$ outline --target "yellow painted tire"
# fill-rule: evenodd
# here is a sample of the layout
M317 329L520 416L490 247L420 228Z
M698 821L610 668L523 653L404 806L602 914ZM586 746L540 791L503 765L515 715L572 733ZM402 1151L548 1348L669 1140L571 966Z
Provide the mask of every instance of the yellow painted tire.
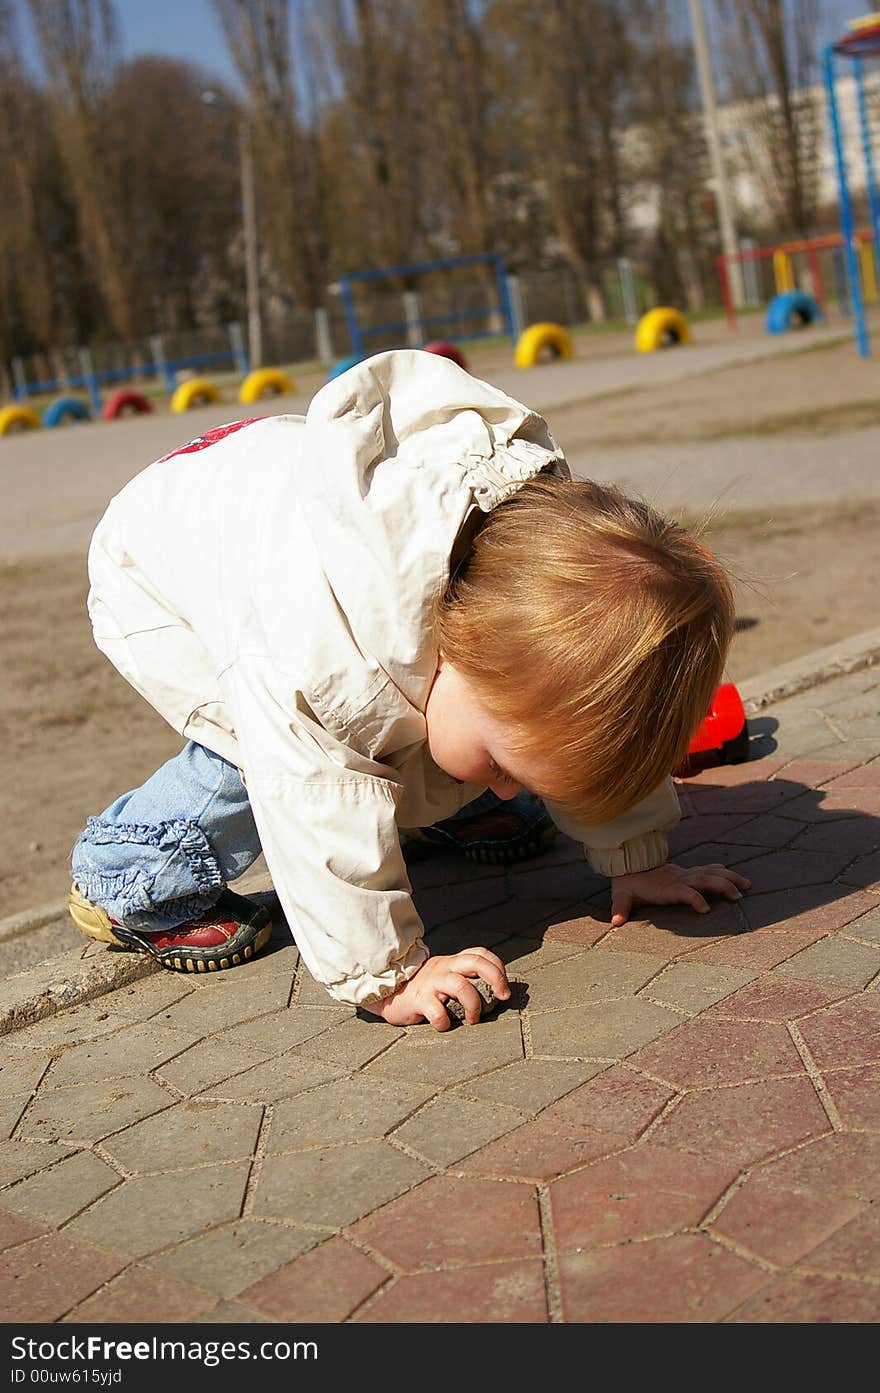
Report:
M181 413L196 407L220 401L220 394L216 386L206 379L191 379L180 384L175 391L171 399L170 407L172 412Z
M658 307L649 311L641 317L636 328L635 346L638 352L653 352L667 346L691 343L692 339L690 327L685 318L678 310L670 307Z
M241 384L238 399L240 403L253 403L264 397L281 394L289 394L295 392L295 385L291 378L279 368L261 368L253 371L244 378Z
M11 405L0 409L0 436L27 430L39 428L40 420L36 413L28 408L16 405Z
M558 324L547 322L538 322L525 329L518 339L515 352L515 366L520 367L530 367L536 364L549 354L554 358L571 358L574 354L573 341L567 330Z

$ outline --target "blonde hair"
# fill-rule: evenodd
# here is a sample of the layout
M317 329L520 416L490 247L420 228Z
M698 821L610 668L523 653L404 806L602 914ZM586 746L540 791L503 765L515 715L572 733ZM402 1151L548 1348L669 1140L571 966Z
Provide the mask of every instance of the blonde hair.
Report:
M612 820L652 791L682 760L722 676L735 621L732 587L724 568L685 528L612 486L545 475L530 481L488 515L435 611L435 639L440 652L465 678L489 713L507 728L509 746L543 771L540 792L588 823Z

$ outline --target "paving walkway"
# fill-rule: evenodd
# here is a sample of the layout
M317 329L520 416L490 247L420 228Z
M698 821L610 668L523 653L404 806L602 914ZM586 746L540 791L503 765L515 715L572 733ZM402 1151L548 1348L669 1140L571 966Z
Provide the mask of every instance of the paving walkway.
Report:
M250 965L206 980L162 971L146 959L91 945L5 982L0 998L4 1034L0 1088L0 1272L5 1322L42 1323L874 1323L880 1311L880 1012L880 667L872 666L879 633L811 664L803 660L742 689L751 709L752 759L747 765L710 769L680 785L685 815L673 838L680 862L725 861L752 877L753 889L739 904L718 903L707 916L666 908L611 931L607 890L566 839L541 859L509 871L467 869L439 853L412 862L413 889L436 952L479 939L504 957L515 985L513 1000L475 1027L397 1029L335 1005L306 973L286 925L279 920L270 950Z

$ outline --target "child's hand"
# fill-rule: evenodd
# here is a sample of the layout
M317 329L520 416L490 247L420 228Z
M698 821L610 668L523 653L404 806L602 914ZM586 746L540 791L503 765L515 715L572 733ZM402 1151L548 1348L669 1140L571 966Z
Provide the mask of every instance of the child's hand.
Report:
M508 1000L511 993L505 969L501 959L484 947L474 947L454 955L430 957L405 985L393 994L363 1008L397 1026L414 1025L426 1019L437 1031L447 1031L451 1026L450 1018L442 1003L444 997L452 997L459 1001L465 1012L465 1022L472 1025L480 1020L483 1003L479 993L468 981L468 977L481 977L492 989L497 999Z
M750 888L750 880L720 864L688 867L682 867L670 863L645 872L621 875L612 878L612 928L626 923L634 905L641 904L665 905L679 903L688 904L701 913L709 912L710 907L700 891L713 892L733 901L741 898L741 892Z

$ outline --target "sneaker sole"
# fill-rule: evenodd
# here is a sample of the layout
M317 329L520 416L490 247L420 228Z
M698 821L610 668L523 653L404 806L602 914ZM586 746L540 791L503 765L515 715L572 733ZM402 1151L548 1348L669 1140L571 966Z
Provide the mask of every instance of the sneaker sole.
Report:
M105 911L82 896L77 887L72 885L68 900L68 908L74 923L87 937L125 950L145 953L170 970L204 973L231 968L251 959L267 944L272 932L272 922L268 910L260 908L256 912L253 920L229 941L229 950L220 958L204 956L220 951L215 948L206 950L152 949L140 941L127 938L124 929L111 923ZM254 933L256 923L260 925Z
M466 848L458 848L466 860L486 864L513 864L522 860L534 858L550 848L554 843L556 835L555 827L547 828L531 837L527 841L517 843L516 847L505 848L503 844L487 842Z

